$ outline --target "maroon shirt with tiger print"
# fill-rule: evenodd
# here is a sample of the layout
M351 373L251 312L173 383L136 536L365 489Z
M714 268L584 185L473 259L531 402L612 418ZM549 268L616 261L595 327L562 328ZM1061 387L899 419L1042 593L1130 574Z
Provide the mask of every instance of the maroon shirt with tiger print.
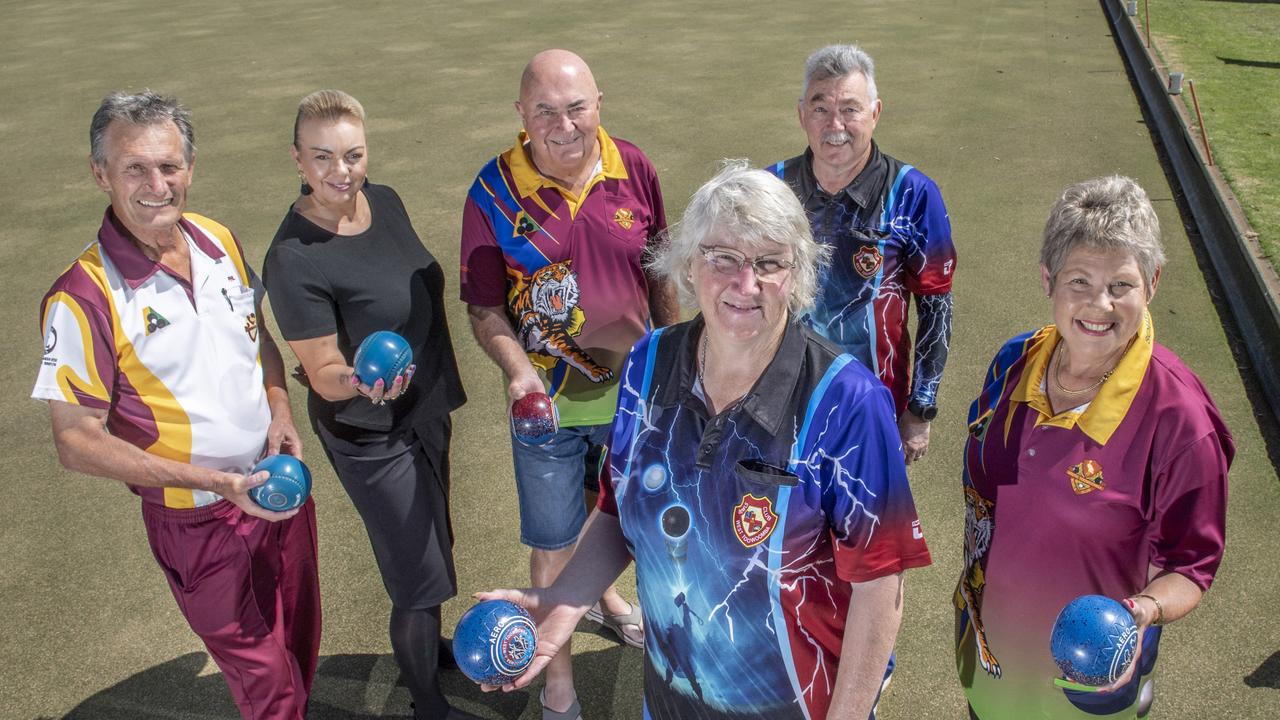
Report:
M462 222L460 298L470 305L507 308L513 328L556 402L562 427L611 423L616 406L616 378L630 348L650 326L647 280L642 265L647 249L663 237L667 222L660 187L653 165L637 147L621 139L612 139L602 128L597 132L602 155L595 174L579 197L538 172L525 145L527 138L522 132L514 146L485 165L469 191Z

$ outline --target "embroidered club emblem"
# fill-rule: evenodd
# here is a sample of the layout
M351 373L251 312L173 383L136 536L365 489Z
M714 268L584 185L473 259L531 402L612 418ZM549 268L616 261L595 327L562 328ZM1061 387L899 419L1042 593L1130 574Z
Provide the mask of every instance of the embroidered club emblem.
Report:
M47 357L53 351L56 346L57 340L57 333L56 328L50 327L44 343L44 353Z
M630 230L635 222L635 217L633 213L630 209L623 208L616 211L613 220L625 230Z
M1096 490L1104 490L1105 484L1101 467L1095 460L1086 460L1073 466L1066 472L1074 493L1078 495L1086 494Z
M515 225L515 233L527 237L540 229L536 222L531 219L528 214L522 211L517 217Z
M768 498L762 498L747 494L733 510L732 521L734 532L743 546L748 548L756 546L768 538L777 523L777 517Z
M984 440L993 413L989 410L981 415L978 419L969 425L969 434L975 439L980 441Z
M244 325L244 330L249 337L251 341L257 342L258 325L255 311L255 313L249 314Z
M862 246L853 256L852 263L855 269L863 277L869 279L876 275L881 267L883 258L878 248L874 246Z
M148 306L143 309L144 320L146 323L146 335L149 335L169 325L169 321L159 313Z

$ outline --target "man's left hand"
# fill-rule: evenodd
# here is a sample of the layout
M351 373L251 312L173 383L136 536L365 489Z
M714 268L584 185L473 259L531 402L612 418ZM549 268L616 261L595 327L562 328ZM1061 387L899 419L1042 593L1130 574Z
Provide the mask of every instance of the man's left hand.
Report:
M302 460L302 444L290 414L277 414L272 417L267 433L265 451L266 456L284 453Z
M909 411L905 411L899 419L899 430L906 463L908 465L923 458L929 445L931 423L921 419Z

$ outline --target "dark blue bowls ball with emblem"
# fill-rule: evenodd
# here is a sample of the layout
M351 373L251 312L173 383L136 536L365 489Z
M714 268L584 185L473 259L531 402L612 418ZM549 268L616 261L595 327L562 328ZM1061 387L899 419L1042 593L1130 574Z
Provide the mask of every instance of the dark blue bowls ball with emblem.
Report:
M511 430L514 436L521 443L528 446L538 446L550 441L558 429L558 411L550 397L544 393L530 393L513 402L510 413Z
M380 378L388 389L398 376L404 373L412 363L412 351L406 339L393 331L377 331L366 337L357 349L353 362L354 373L363 385L373 386Z
M509 683L524 672L533 660L537 645L536 627L529 613L520 606L505 600L485 600L476 604L461 617L454 631L453 650L458 666L467 677L478 683L497 686Z
M1090 686L1101 686L1113 682L1127 670L1133 659L1137 645L1138 631L1131 614L1117 601L1100 595L1084 595L1073 600L1062 609L1053 626L1050 647L1054 660L1067 679Z
M249 495L257 504L269 510L280 512L291 510L302 505L309 495L312 483L310 472L302 461L290 455L282 454L266 457L250 470L250 475L265 471L270 474L265 483L250 490Z

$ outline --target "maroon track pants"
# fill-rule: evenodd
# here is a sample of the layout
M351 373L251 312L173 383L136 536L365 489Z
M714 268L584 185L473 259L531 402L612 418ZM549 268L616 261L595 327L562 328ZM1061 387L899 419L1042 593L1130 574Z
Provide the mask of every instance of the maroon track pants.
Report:
M321 624L321 611L317 569L317 541L314 502L309 499L300 513L286 521L273 523L249 516L227 500L196 509L174 510L143 502L143 516L153 555L164 571L176 601L192 629L199 635L220 669L243 718L258 720L303 720L317 663Z

